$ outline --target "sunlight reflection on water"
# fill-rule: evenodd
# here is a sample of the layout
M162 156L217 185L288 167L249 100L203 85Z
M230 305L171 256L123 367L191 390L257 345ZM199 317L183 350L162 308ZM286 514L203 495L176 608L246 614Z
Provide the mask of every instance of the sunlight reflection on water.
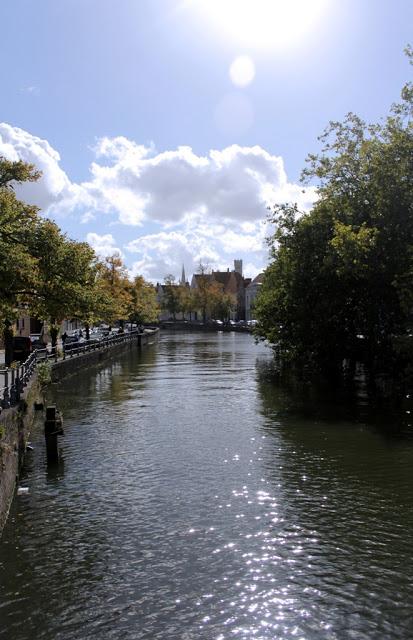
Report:
M189 640L268 639L405 639L409 637L413 598L413 562L411 557L413 522L411 472L413 457L412 443L389 439L356 423L302 415L289 394L277 389L267 375L269 353L248 336L236 334L165 335L157 347L140 355L134 353L103 369L84 371L53 392L65 418L64 460L56 470L45 468L42 434L33 437L35 449L28 461L25 482L30 488L29 496L17 498L0 545L0 637L18 639L41 638L65 640L104 638Z

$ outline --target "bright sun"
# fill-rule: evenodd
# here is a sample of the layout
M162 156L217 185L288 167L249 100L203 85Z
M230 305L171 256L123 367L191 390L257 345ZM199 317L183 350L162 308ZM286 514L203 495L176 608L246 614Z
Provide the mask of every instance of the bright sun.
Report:
M237 44L256 49L261 48L275 48L284 47L299 42L305 34L313 29L329 0L197 0L194 4L199 5L205 14L224 35Z

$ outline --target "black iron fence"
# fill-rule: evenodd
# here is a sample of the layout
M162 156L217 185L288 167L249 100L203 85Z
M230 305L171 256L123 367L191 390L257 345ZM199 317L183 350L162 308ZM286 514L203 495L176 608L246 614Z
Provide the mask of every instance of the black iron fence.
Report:
M104 351L118 344L140 339L143 334L138 330L127 332L100 339L91 339L80 342L72 342L62 345L61 349L57 347L51 348L37 349L30 354L26 361L20 364L16 363L14 367L6 368L0 370L0 410L9 408L13 406L17 405L25 388L36 369L38 364L47 361L58 362L70 358L77 357L83 354L93 351Z

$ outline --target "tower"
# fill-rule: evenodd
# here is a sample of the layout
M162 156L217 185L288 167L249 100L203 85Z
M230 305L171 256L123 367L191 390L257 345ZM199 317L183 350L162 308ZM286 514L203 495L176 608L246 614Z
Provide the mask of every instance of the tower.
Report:
M235 259L234 262L234 271L238 273L242 276L243 268L243 263L242 259Z
M185 271L184 264L182 266L182 271L180 284L185 285L186 281Z

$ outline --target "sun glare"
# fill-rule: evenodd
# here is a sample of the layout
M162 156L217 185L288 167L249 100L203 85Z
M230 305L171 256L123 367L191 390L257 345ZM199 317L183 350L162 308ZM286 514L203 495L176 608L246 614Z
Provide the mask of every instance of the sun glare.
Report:
M284 47L299 42L305 34L314 28L329 0L198 0L197 4L211 21L218 30L222 32L223 36L240 45L253 48L273 48Z
M232 63L229 70L229 74L233 84L240 87L244 87L250 84L254 78L255 74L255 69L254 64L250 57L244 55L236 58Z

